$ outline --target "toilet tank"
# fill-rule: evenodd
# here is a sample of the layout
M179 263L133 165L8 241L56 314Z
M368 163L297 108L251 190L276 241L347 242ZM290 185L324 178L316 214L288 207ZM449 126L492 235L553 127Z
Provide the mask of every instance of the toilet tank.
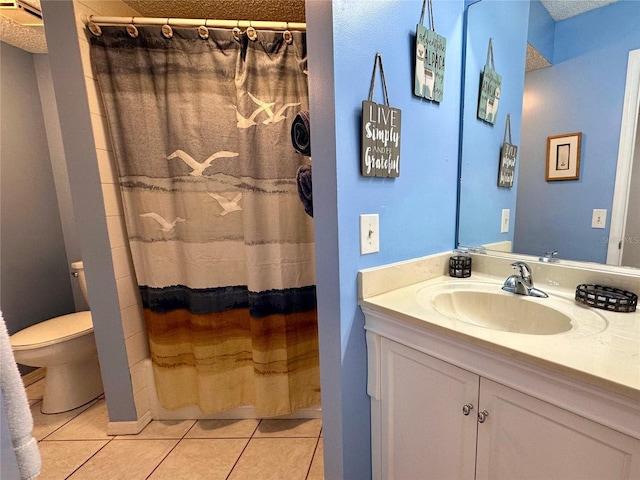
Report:
M85 301L89 304L89 300L87 292L86 278L82 261L77 261L70 264L73 271L72 274L78 279L80 288Z

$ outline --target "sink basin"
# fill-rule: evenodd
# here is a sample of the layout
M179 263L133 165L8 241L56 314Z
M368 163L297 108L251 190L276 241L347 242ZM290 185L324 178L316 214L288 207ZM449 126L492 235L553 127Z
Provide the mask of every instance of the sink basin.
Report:
M458 320L475 326L512 333L535 335L552 335L567 332L581 336L591 335L604 330L608 324L602 315L577 304L572 300L557 297L543 298L535 298L502 291L499 284L465 282L457 283L453 282L433 285L418 290L416 299L423 308L432 309L452 320Z
M538 301L526 301L513 295L508 296L497 293L490 293L478 291L453 291L436 295L433 299L433 305L435 309L444 315L487 328L515 333L542 335L556 334L572 329L571 318L558 310L549 307Z

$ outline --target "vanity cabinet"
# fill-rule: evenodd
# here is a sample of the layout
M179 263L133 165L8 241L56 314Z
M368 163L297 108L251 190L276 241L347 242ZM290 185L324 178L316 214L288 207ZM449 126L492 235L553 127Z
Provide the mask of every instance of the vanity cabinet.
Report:
M476 479L561 479L592 480L640 479L640 441L548 403L481 377L480 385L479 410L490 413L483 422L478 424Z
M369 376L369 392L372 397L373 478L384 479L457 479L474 479L509 480L518 479L607 480L640 478L640 440L554 405L415 349L369 332L367 336L369 352L369 367L374 369L376 378Z
M476 420L479 388L479 376L392 341L382 338L380 382L381 394L381 457L382 479L417 479L422 478L474 480L477 424ZM471 405L468 415L464 415L462 411L464 405Z

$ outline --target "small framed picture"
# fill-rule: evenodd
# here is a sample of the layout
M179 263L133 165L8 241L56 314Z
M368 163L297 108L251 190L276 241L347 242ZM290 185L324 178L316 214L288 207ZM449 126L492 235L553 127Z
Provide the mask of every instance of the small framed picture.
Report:
M565 134L547 137L547 146L546 181L575 180L579 179L580 169L581 145L581 132Z

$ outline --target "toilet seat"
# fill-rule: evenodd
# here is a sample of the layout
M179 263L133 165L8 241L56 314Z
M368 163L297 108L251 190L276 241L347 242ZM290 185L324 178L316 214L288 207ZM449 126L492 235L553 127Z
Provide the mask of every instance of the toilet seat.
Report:
M90 311L83 311L53 318L28 327L10 336L10 342L13 350L19 351L40 348L78 337L85 334L93 329L92 317Z

